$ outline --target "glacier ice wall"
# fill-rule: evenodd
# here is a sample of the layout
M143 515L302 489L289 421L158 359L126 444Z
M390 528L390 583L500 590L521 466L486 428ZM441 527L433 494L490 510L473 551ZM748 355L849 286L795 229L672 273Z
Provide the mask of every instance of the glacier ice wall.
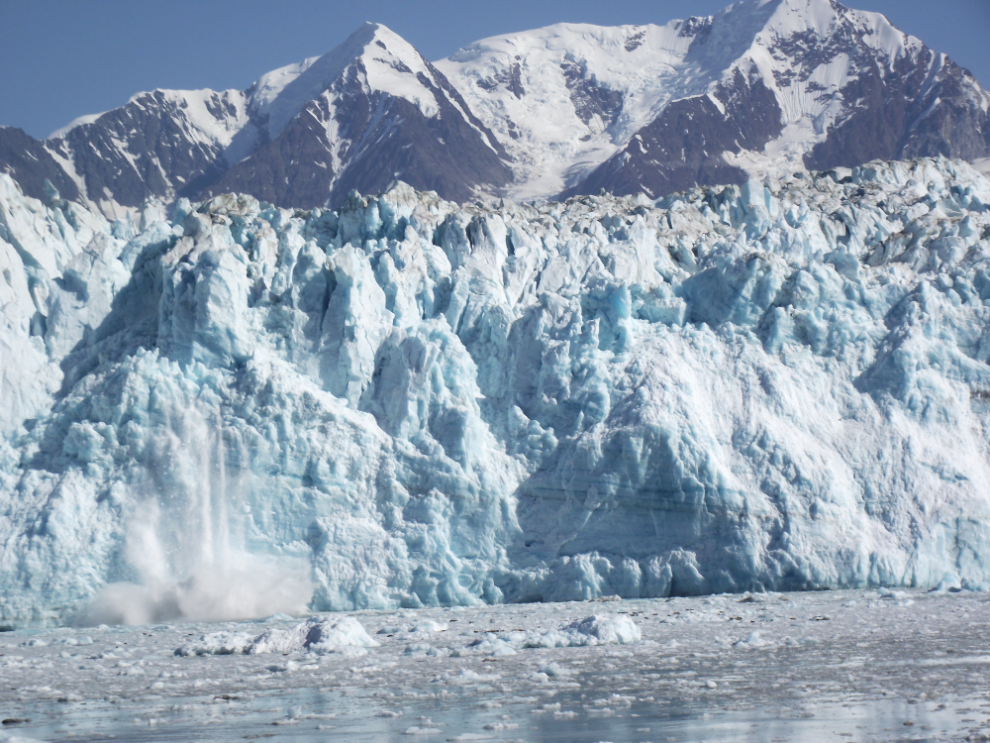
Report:
M377 199L353 196L339 212L283 210L232 194L198 205L180 202L171 220L149 203L137 219L111 223L51 193L48 204L25 197L6 175L0 184L0 619L146 622L179 617L214 618L321 610L844 586L937 584L947 575L974 587L990 579L990 182L963 163L922 160L693 191L660 200L599 196L546 205L455 205L399 185Z

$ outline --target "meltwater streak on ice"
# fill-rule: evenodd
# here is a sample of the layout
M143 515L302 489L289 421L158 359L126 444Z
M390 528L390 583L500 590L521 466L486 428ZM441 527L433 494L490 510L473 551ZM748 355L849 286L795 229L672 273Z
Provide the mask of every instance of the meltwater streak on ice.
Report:
M162 460L158 464L161 487L137 498L133 515L125 522L125 569L136 573L136 582L123 581L108 584L79 616L79 624L144 624L171 621L212 621L249 618L279 613L296 614L304 612L313 592L308 563L290 558L253 554L246 549L244 516L236 487L229 488L227 476L227 453L221 421L213 423L194 410L184 412L178 422L169 419L165 429Z

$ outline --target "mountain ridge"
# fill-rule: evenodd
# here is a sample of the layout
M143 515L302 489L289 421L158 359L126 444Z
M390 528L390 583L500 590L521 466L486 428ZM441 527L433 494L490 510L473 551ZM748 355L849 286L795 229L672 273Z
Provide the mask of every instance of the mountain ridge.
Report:
M367 23L331 52L265 73L244 91L154 91L136 94L122 108L80 118L43 140L0 126L0 168L19 180L30 195L43 199L45 178L66 198L83 201L111 215L137 210L147 200L205 199L224 191L243 191L284 207L340 206L351 189L376 194L397 178L461 203L480 196L543 200L604 190L658 196L698 184L732 183L799 170L858 165L869 160L943 155L973 161L990 156L990 97L968 72L892 25L880 14L852 10L832 0L753 0L733 4L717 14L655 25L606 27L567 23L480 40L433 64L385 25Z

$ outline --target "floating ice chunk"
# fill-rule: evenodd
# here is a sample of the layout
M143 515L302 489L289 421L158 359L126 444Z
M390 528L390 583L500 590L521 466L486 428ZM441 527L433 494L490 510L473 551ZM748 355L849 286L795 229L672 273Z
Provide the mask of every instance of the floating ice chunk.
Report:
M572 674L572 672L555 662L553 662L539 668L539 672L555 678L568 676Z
M277 628L271 628L255 638L246 648L244 652L251 654L282 653L301 652L306 645L309 632L311 628L309 621L285 629Z
M529 637L525 640L524 647L542 647L546 648L592 646L606 644L632 644L641 640L641 633L634 621L625 615L607 616L592 615L582 620L574 622L560 629Z
M456 656L469 655L488 655L496 657L508 656L516 654L516 643L513 638L505 637L499 637L495 638L488 638L471 642L466 649L453 651ZM522 633L518 633L523 637L526 636Z
M352 617L345 616L336 618L323 618L315 617L289 628L271 628L256 637L246 633L217 632L202 636L199 641L178 648L174 654L181 656L206 655L286 653L300 652L329 653L354 648L372 648L380 646L367 633L362 625Z
M8 736L0 733L0 743L47 743L39 739L23 736L14 735Z
M760 631L753 631L744 639L740 639L733 643L733 647L744 648L754 648L763 647L772 644L772 642L764 638Z
M409 631L413 633L434 633L448 630L448 626L431 620L423 620L413 625Z
M468 668L462 668L456 673L446 673L441 675L434 679L434 683L449 683L465 685L473 684L490 683L501 679L500 674L481 674Z
M569 625L565 631L575 631L579 634L596 638L600 644L619 643L617 644L631 644L637 642L641 639L641 631L629 616L621 615L601 617L594 615Z
M878 591L878 596L883 599L896 600L901 600L909 598L909 594L904 591L893 590L888 588L880 588Z
M52 643L54 645L66 646L89 645L93 643L92 638L87 636L69 636L55 639Z
M312 618L287 630L271 629L259 636L246 651L251 654L257 654L277 652L294 652L305 651L325 653L348 647L370 648L379 647L378 643L369 636L362 625L355 618L346 616L337 618Z
M493 722L494 723L489 723L483 726L483 729L495 732L499 732L518 729L519 725L517 723Z
M182 656L223 655L240 654L245 653L255 640L255 636L245 633L217 632L203 635L198 641L181 647L174 654Z

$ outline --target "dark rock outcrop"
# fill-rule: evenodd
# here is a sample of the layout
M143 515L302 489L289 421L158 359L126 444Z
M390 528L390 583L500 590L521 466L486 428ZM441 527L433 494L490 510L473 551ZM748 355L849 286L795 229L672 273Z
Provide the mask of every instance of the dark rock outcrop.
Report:
M474 78L447 77L398 36L379 25L367 24L327 55L265 76L245 91L155 91L137 95L126 104L40 142L15 128L0 127L0 171L10 172L28 195L47 199L46 179L67 199L87 201L109 212L139 206L150 197L170 203L184 196L196 200L235 190L284 207L340 206L352 189L371 195L398 179L456 202L470 200L478 194L521 193L534 182L571 186L557 197L609 191L622 195L642 191L654 197L695 186L744 182L757 168L742 169L739 162L763 162L775 152L765 148L787 129L788 163L819 170L873 161L938 155L972 160L990 156L990 97L967 71L890 26L883 17L855 12L832 0L756 0L736 4L715 16L672 23L680 52L654 46L667 69L676 72L644 107L643 91L595 62L603 53L638 54L652 31L638 29L613 50L599 44L555 59L564 84L548 96L532 75L541 44L518 47L492 58ZM548 102L572 107L576 125L555 140L530 136L544 124ZM547 181L541 147L554 147L561 175ZM478 91L508 94L495 106ZM573 34L569 45L581 48L583 36ZM633 67L621 68L633 79L643 82Z
M77 200L80 194L76 184L65 171L43 144L18 128L0 126L0 171L8 173L17 181L24 193L31 197L47 201L48 197L44 185L46 179L58 190L61 197L70 200Z
M434 190L446 199L465 201L472 197L479 185L501 187L511 179L511 172L503 161L504 151L493 135L470 113L466 103L439 72L430 66L432 80L420 73L417 80L432 92L440 108L437 116L426 116L410 101L380 92L367 92L361 84L364 71L359 60L322 97L310 102L278 137L260 147L255 153L229 169L223 178L204 192L204 196L230 191L249 193L274 204L287 207L340 206L353 188L363 193L379 193L398 178L421 190ZM332 141L329 132L336 132Z
M875 159L887 160L942 156L972 160L990 155L990 120L972 92L980 87L969 73L945 57L925 48L915 60L904 56L895 63L894 73L883 74L875 62L867 63L857 79L841 90L844 101L856 101L831 128L826 139L814 147L804 158L808 169L822 170L840 166L852 167Z
M638 132L626 147L597 168L583 181L562 195L597 193L601 189L620 195L644 192L653 197L694 186L745 182L747 175L742 169L727 164L722 157L723 152L737 153L742 149L758 149L781 133L781 111L773 94L758 76L747 79L738 70L730 85L720 84L713 94L721 104L721 108L707 95L680 100L668 105L658 118Z

